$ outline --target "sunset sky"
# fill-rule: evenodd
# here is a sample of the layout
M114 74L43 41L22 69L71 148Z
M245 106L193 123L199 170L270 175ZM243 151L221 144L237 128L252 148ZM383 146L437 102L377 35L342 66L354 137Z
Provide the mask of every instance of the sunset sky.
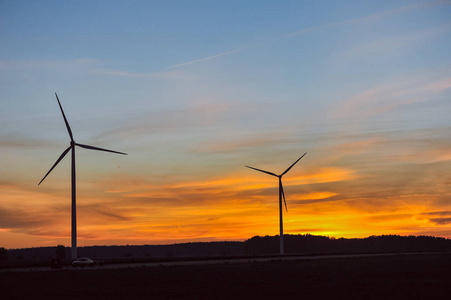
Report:
M284 212L285 234L312 234L339 237L362 237L385 234L451 236L451 1L107 1L0 1L0 247L11 248L70 245L70 155L66 157L39 187L39 182L69 144L70 140L54 94L58 95L77 142L128 153L126 156L77 148L78 245L166 244L193 241L245 240L253 236L278 235L278 179L244 167L248 165L280 174L303 154L308 153L283 179L289 212Z

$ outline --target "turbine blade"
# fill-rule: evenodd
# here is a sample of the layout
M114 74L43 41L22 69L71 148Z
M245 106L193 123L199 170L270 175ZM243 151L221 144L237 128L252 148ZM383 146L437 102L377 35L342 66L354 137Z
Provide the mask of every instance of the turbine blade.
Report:
M56 162L43 178L39 183L38 185L40 185L44 180L56 166L64 157L72 147L73 146L69 146L61 155Z
M283 185L281 181L280 182L280 188L283 198L286 210L286 212L288 212L287 207L285 196L283 188Z
M295 164L307 154L307 152L305 153L297 160L284 172L280 175L282 176L288 172Z
M87 145L76 143L75 144L75 145L80 146L80 147L92 150L97 150L102 151L115 153L120 154L127 155L127 153L120 152L106 149L95 147Z
M56 97L60 108L66 125L69 135L71 139L71 141L74 141L72 132L68 122L65 115L62 107L58 97L56 93L55 94Z
M266 171L255 168L254 167L246 166L247 167L261 172L274 176L278 177L277 175L271 172Z

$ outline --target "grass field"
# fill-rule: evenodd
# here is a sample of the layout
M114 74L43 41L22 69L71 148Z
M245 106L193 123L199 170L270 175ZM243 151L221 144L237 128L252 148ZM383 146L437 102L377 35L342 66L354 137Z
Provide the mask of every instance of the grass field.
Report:
M0 272L1 299L385 299L451 299L451 253L448 254L404 254L376 257L337 258L291 261L275 261L263 263L200 265L160 267L142 267L115 269L98 269L58 270L42 272Z

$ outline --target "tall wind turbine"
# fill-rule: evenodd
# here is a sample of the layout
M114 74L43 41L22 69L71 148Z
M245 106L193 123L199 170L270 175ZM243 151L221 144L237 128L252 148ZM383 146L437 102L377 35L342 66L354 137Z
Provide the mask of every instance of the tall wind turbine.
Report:
M56 162L51 168L48 172L38 184L39 186L44 180L71 149L71 154L72 158L71 163L71 172L72 194L71 217L71 255L72 259L77 259L77 238L76 215L76 184L75 161L75 145L86 149L102 151L110 152L115 153L122 154L126 155L126 153L119 152L87 145L76 143L73 137L71 129L67 120L60 102L56 93L55 94L65 122L70 138L70 145L61 155Z
M284 254L284 249L283 230L283 217L282 210L283 212L282 205L282 197L284 202L286 210L287 212L287 207L283 188L282 181L282 177L302 158L308 153L306 152L288 168L281 174L277 175L271 172L259 169L253 167L247 166L246 167L265 173L279 178L279 211L280 233L280 255Z

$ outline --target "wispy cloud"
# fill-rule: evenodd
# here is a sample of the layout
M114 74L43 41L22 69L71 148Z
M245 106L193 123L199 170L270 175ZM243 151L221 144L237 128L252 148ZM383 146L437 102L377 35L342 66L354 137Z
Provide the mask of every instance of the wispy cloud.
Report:
M184 73L180 71L171 71L149 72L131 72L127 71L110 69L100 68L96 68L89 71L94 74L111 76L126 77L132 78L151 79L159 78L164 79L176 79L183 78Z
M432 99L437 95L450 88L451 88L451 77L441 78L427 78L423 76L417 76L388 83L372 88L361 93L338 104L332 104L335 106L334 113L335 117L344 118L356 117L361 118L390 111L403 105L411 104L428 101Z
M432 211L434 212L429 212L421 213L421 215L428 216L451 216L451 211Z
M253 194L261 196L271 193L272 189L277 188L277 182L275 183L274 178L267 176L261 176L245 170L238 174L234 174L222 177L200 180L179 180L175 182L161 185L150 184L145 180L138 178L133 179L132 181L136 187L134 190L128 190L124 187L129 185L126 180L124 184L120 179L116 185L120 185L116 189L123 190L122 197L127 198L146 198L153 199L158 203L164 205L172 205L177 198L178 205L204 205L208 203L210 205L218 205L222 203L227 203L236 198L243 198L244 195L251 198ZM304 175L290 176L284 180L284 186L288 188L313 184L327 183L347 181L358 178L352 171L340 168L318 168L315 170L303 170ZM332 196L334 192L314 191L303 195L311 199L317 199ZM121 188L121 184L126 186Z
M150 77L150 74L146 73L140 73L115 70L103 69L96 69L92 71L97 74L106 75L117 76L124 77L143 78Z
M44 147L49 147L47 146L52 145L56 144L54 142L44 141L40 139L32 138L23 138L8 136L0 136L0 148L7 148L26 149Z
M18 61L16 60L0 61L0 69L7 70L17 70L40 69L58 69L79 68L94 67L98 65L99 61L95 59L85 58L79 58L81 59L65 60L24 60Z
M451 224L451 211L434 211L430 212L426 212L420 213L417 218L421 220L425 219L434 224L442 226L446 225Z
M129 78L150 79L176 79L183 78L184 74L183 72L178 70L168 71L132 72L124 70L104 68L102 60L87 58L78 58L80 59L64 60L18 60L0 61L0 70L11 71L19 71L29 79L34 80L34 78L25 72L35 70L43 70L48 69L57 71L72 72L80 72L92 75L113 76Z
M442 4L450 4L450 1L442 0L437 0L433 1L430 1L408 5L374 14L357 18L336 22L321 25L309 28L304 29L287 34L283 36L287 38L295 36L300 35L313 31L326 28L330 28L349 24L354 25L359 25L365 23L379 21L391 16L416 10L423 9L434 6Z
M163 69L168 70L182 67L207 61L221 57L241 52L264 45L280 41L280 40L300 35L313 31L349 24L356 25L372 21L379 21L383 19L394 15L416 10L423 9L440 5L447 5L451 3L449 0L437 0L418 3L404 6L390 10L362 17L336 22L310 27L282 35L265 41L212 55L205 57L173 65ZM122 70L106 69L98 68L99 63L99 59L83 58L79 58L81 59L52 61L51 60L9 61L0 61L0 69L8 70L13 69L42 68L77 68L89 66L93 73L115 76L139 78L152 77L159 77L172 78L180 76L180 72L156 72L142 73L130 72Z
M358 24L371 21L378 21L393 15L395 15L421 9L425 9L431 7L444 4L447 5L451 4L451 1L447 0L435 0L433 1L427 1L404 6L375 14L366 16L345 21L336 23L339 24Z
M241 150L244 148L249 148L260 147L271 144L284 142L285 143L293 142L288 133L280 132L282 133L268 133L257 135L246 135L238 137L235 135L231 136L228 138L224 136L219 139L215 138L211 140L196 146L193 150L195 152L205 152L218 153L233 152Z
M450 4L450 1L446 0L436 0L434 1L430 1L408 5L382 12L362 17L336 22L321 25L303 29L289 33L255 44L216 54L210 56L181 63L165 68L168 69L178 68L211 60L216 58L241 52L258 47L263 45L270 44L280 41L282 39L290 38L296 36L322 29L335 27L349 24L352 25L357 25L368 22L375 21L379 21L385 18L395 15L421 9L425 9L431 7L442 4Z
M387 53L392 57L396 57L404 55L419 46L429 43L439 36L444 36L451 30L451 24L450 22L433 27L417 30L407 33L401 33L395 32L382 35L369 40L363 39L352 43L346 50L333 54L336 60L350 62L369 57L377 57L382 53Z
M451 217L447 218L434 218L430 219L430 221L438 225L442 225L451 224Z
M194 128L208 125L211 126L218 122L223 114L228 110L228 105L221 104L208 104L201 106L194 106L183 109L148 112L134 113L131 119L128 115L123 125L117 129L104 132L97 136L96 139L104 139L110 136L128 138L141 136L148 136L153 133L158 134L165 133L167 137L172 133L179 133ZM173 120L170 122L167 120Z

